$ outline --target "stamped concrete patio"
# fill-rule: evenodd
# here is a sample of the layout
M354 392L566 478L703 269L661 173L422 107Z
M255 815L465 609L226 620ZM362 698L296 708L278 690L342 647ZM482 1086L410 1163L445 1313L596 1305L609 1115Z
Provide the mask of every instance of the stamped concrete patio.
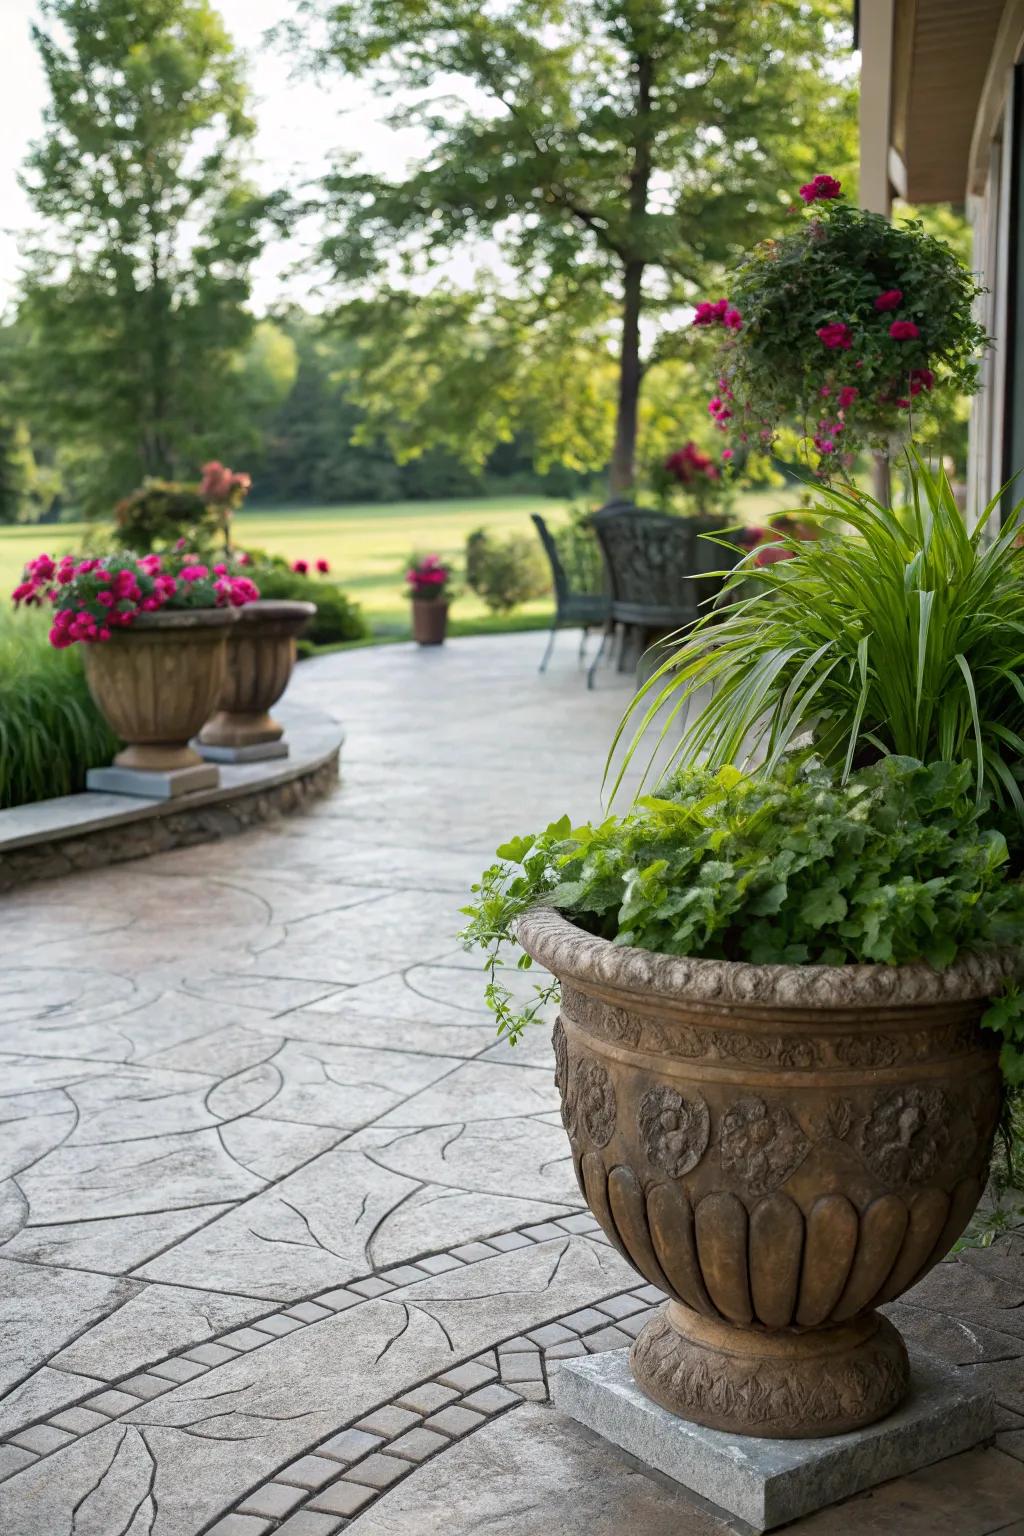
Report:
M715 1536L737 1529L605 1447L546 1406L548 1380L561 1358L627 1344L658 1299L610 1249L581 1204L560 1122L546 1031L513 1051L495 1041L476 966L454 939L467 888L500 837L563 812L594 813L603 751L627 693L614 673L587 694L565 637L546 678L536 676L540 636L459 641L436 653L398 646L338 655L303 665L289 697L332 713L348 730L340 789L312 813L239 838L28 888L0 901L0 1327L0 1531L5 1536L334 1536L623 1536ZM990 1387L1001 1406L998 1442L798 1523L801 1536L1023 1536L1024 1518L1024 1247L1000 1246L942 1266L891 1312L906 1332Z

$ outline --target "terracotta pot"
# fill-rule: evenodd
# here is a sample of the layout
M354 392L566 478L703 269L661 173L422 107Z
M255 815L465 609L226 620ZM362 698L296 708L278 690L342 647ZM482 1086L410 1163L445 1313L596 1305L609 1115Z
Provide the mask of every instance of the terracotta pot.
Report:
M907 1354L897 1330L874 1309L902 1294L944 1256L965 1227L983 1190L1002 1093L996 1048L977 1026L984 1003L1014 967L1010 956L966 957L942 974L915 966L763 966L658 955L592 938L554 912L537 910L519 924L524 949L562 981L562 1006L555 1030L556 1074L578 1179L590 1209L623 1257L671 1299L638 1336L631 1353L632 1374L648 1396L686 1419L729 1432L783 1438L831 1435L873 1422L897 1407L909 1385Z
M227 656L227 640L241 610L228 608L167 611L140 615L129 628L115 631L109 641L82 645L85 674L92 697L115 733L128 744L113 760L116 766L137 770L167 772L202 764L202 758L187 744L209 715L223 688Z
M421 599L411 598L413 639L420 645L441 645L445 638L449 603L442 599Z
M285 691L296 661L296 640L316 615L316 604L306 601L258 600L238 610L241 619L230 635L226 673L216 712L200 731L199 740L206 745L236 748L278 741L285 731L268 713Z

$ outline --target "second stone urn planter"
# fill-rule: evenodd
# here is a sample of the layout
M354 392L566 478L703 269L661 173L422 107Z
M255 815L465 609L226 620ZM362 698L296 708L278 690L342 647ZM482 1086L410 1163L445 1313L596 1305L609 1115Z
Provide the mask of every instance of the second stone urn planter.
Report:
M90 788L157 798L173 797L189 791L217 786L219 772L190 747L189 740L207 717L222 688L226 664L228 636L241 610L232 608L166 610L136 615L130 627L116 630L108 641L83 646L84 671L92 697L115 733L127 743L108 768L92 769L86 779Z
M967 1224L983 1191L1001 1099L998 1051L977 1027L981 1011L1014 966L1009 956L965 956L942 974L924 966L765 966L659 955L591 937L552 910L537 909L520 920L518 937L525 950L562 982L561 1011L555 1027L556 1077L577 1176L590 1209L618 1251L670 1300L636 1339L629 1358L634 1377L646 1394L680 1417L737 1434L784 1438L829 1436L868 1424L893 1411L909 1388L904 1341L876 1308L902 1294L944 1257Z
M227 665L216 711L203 727L198 738L199 751L212 760L237 761L287 755L287 746L282 740L284 729L269 713L286 689L296 661L296 641L316 615L316 605L310 602L260 599L239 609L239 621L229 640Z

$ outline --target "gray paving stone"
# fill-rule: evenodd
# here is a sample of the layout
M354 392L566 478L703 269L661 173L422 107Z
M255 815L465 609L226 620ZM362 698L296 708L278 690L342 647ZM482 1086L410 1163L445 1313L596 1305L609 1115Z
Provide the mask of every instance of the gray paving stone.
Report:
M120 1384L123 1391L148 1400L158 1396L170 1390L172 1385L165 1377L151 1373L142 1373L126 1380Z
M413 1427L421 1421L418 1413L392 1405L378 1410L360 1420L356 1427L368 1433L389 1437L403 1432Z
M408 1469L408 1463L395 1457L381 1453L373 1453L343 1474L343 1479L377 1488L385 1488L405 1474Z
M518 1353L535 1353L538 1347L529 1339L523 1336L517 1336L498 1345L498 1352L500 1356Z
M237 1357L240 1352L221 1343L206 1343L185 1352L185 1358L206 1366L215 1367Z
M407 1408L421 1415L428 1414L444 1406L458 1397L459 1392L453 1388L436 1382L428 1382L397 1399L397 1406Z
M256 1491L244 1500L238 1507L239 1513L250 1514L272 1518L279 1518L287 1514L307 1497L307 1490L300 1486L294 1486L272 1481Z
M594 1307L582 1309L565 1317L560 1320L563 1325L577 1333L582 1334L597 1328L607 1326L607 1314L599 1311Z
M11 1437L10 1443L25 1450L31 1451L39 1455L44 1455L54 1451L70 1442L74 1438L71 1433L49 1424L43 1424L30 1427Z
M304 1321L296 1316L293 1311L290 1315L274 1314L254 1322L251 1326L258 1332L262 1332L274 1337L282 1336L304 1326ZM331 1309L323 1308L321 1315L330 1315Z
M613 1297L595 1304L596 1309L617 1320L646 1310L645 1303L637 1299L635 1295L631 1295Z
M506 1252L530 1245L530 1238L522 1236L519 1232L510 1232L487 1240L490 1247L500 1252Z
M383 1442L384 1437L351 1427L343 1431L324 1442L317 1448L317 1454L334 1459L343 1464L348 1464L379 1447Z
M542 1348L564 1343L575 1341L575 1336L571 1330L556 1323L547 1325L531 1332L529 1336L530 1340Z
M471 1362L454 1368L438 1378L445 1387L453 1388L460 1392L466 1392L481 1386L496 1374L492 1367Z
M438 1254L422 1258L417 1261L418 1266L429 1274L439 1274L462 1266L462 1260L452 1254Z
M73 1407L53 1416L48 1422L55 1427L73 1434L82 1434L99 1427L110 1421L101 1413L82 1407Z
M37 1460L36 1454L22 1447L18 1447L10 1444L0 1445L0 1479L6 1478Z
M666 1299L665 1293L654 1286L649 1284L638 1288L632 1292L634 1296L651 1306L657 1306L663 1303Z
M288 1309L284 1315L285 1318L295 1320L303 1324L310 1324L332 1314L333 1309L325 1305L319 1305L314 1302L302 1302Z
M473 1242L461 1245L451 1250L452 1254L468 1263L472 1263L484 1259L489 1259L492 1255L494 1250L482 1242Z
M221 1342L223 1347L242 1352L265 1346L268 1341L268 1335L252 1327L245 1327L223 1335Z
M491 1414L509 1406L517 1400L516 1394L510 1392L496 1384L492 1383L473 1392L463 1399L463 1406L484 1414Z
M424 1421L425 1428L439 1432L454 1438L477 1428L482 1421L482 1415L462 1406L455 1405L444 1408Z
M309 1509L305 1509L295 1513L277 1528L278 1536L332 1536L343 1528L342 1523L334 1516L324 1513L319 1513Z
M318 1489L338 1475L338 1463L319 1454L308 1454L275 1473L276 1481L301 1487L309 1490Z
M548 1363L559 1360L584 1356L588 1353L585 1343L580 1339L574 1340L549 1347L545 1352L545 1358Z
M372 1276L362 1280L357 1280L350 1283L349 1289L364 1297L373 1298L385 1294L394 1288L390 1283L378 1277Z
M126 1392L116 1389L111 1389L87 1400L82 1406L111 1418L117 1417L140 1405L140 1399Z
M226 1516L210 1529L209 1536L265 1536L272 1528L272 1521L262 1518L234 1513Z
M382 1272L381 1278L394 1286L400 1286L418 1282L429 1271L416 1265L407 1264L397 1266Z
M339 1288L319 1296L318 1301L335 1312L339 1312L357 1304L365 1298L344 1288Z
M348 1516L356 1513L377 1494L378 1488L361 1485L345 1478L318 1493L310 1502L310 1509L323 1511L339 1516Z
M447 1446L449 1442L446 1437L427 1428L416 1428L395 1440L387 1447L387 1454L417 1463Z
M205 1374L209 1367L183 1357L177 1357L150 1367L149 1374L157 1376L179 1384Z
M599 1225L591 1214L587 1212L566 1217L560 1218L557 1224L564 1231L576 1234L584 1234L597 1230Z
M594 1354L628 1347L631 1342L630 1336L620 1328L614 1326L610 1326L595 1333L586 1335L584 1340L587 1350Z
M503 1382L518 1384L543 1380L543 1375L540 1357L537 1353L504 1356L501 1360L501 1378Z
M536 1242L560 1238L563 1234L563 1229L554 1223L542 1223L537 1225L526 1227L522 1229L524 1235Z

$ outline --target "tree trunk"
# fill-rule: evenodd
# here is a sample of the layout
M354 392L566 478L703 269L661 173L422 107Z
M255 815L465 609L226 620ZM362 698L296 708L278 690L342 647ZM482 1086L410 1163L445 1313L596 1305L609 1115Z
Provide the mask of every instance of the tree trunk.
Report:
M630 170L628 203L629 239L623 274L622 334L615 441L609 479L611 496L622 496L631 492L635 478L635 458L639 398L643 372L640 357L640 318L643 298L642 289L647 241L648 194L652 170L652 133L651 126L654 74L654 63L651 55L642 51L635 55L636 84L633 162Z
M635 474L635 456L638 410L641 378L639 322L642 302L642 282L644 263L632 260L625 267L623 290L622 331L615 442L609 476L610 491L613 497L627 494L632 490Z

